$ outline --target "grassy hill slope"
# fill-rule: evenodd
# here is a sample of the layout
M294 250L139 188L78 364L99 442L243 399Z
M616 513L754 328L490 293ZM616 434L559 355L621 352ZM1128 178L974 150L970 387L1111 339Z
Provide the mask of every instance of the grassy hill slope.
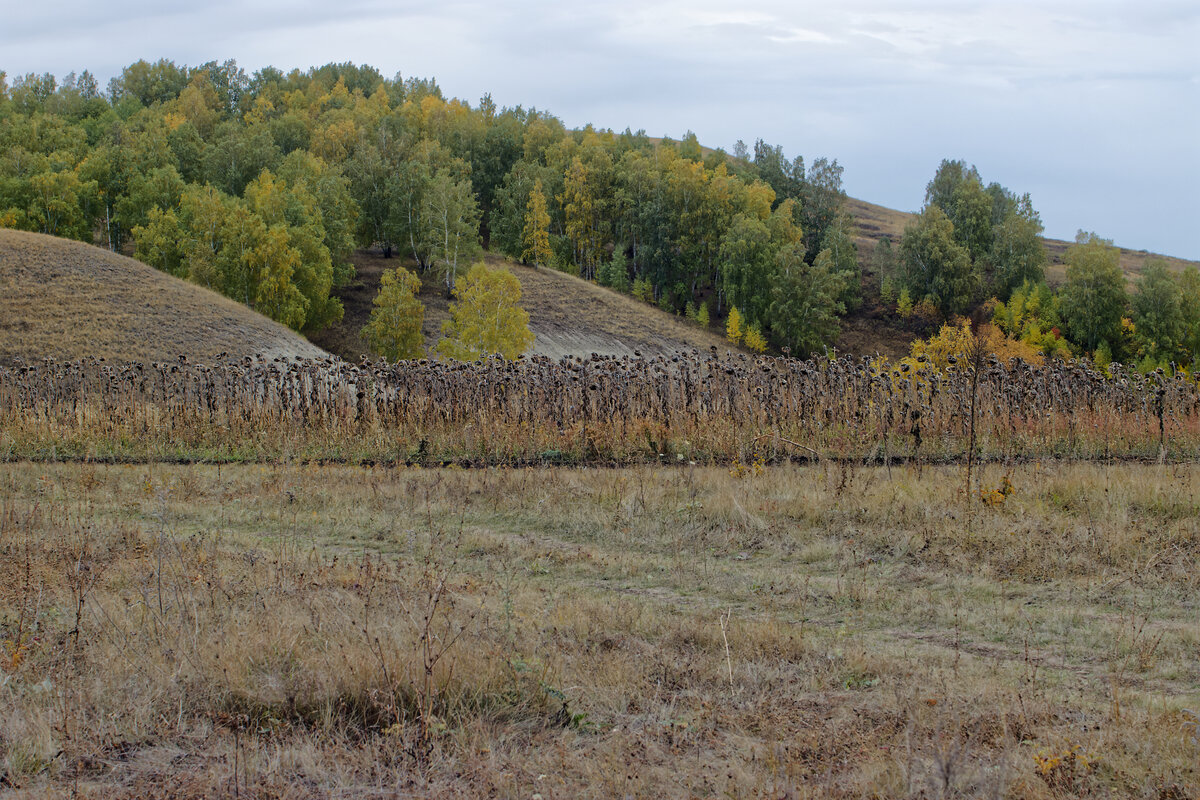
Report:
M233 357L260 355L269 358L288 356L322 357L327 354L296 333L221 295L158 271L135 260L87 244L31 233L0 229L0 363L18 357L29 360L51 357L68 360L92 355L114 361L164 361L183 355L194 361L212 360L221 352Z
M530 326L536 337L533 353L557 358L566 355L632 355L636 350L646 355L696 349L706 353L713 345L725 351L730 345L716 325L707 329L625 295L556 270L525 267L489 254L485 259L490 266L506 265L522 283L521 306L530 313ZM358 251L353 259L358 274L355 282L339 291L346 313L341 324L312 337L322 347L353 362L370 351L359 333L370 315L382 271L400 266L414 268L410 260L384 259L376 251ZM441 325L448 317L449 302L436 275L422 275L423 285L419 299L425 306L424 333L428 350L441 338Z

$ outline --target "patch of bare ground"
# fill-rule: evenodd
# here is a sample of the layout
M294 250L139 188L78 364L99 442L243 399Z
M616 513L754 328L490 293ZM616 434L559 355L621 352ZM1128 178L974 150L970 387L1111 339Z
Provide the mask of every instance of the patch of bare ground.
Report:
M880 355L895 359L909 355L913 340L928 335L931 329L928 323L923 322L915 317L907 320L900 317L894 306L890 307L883 302L878 292L878 282L870 271L868 265L864 265L863 298L862 305L842 318L840 322L840 331L835 346L838 352L858 356L873 356Z
M19 357L27 361L51 357L61 360L95 357L117 362L172 361L182 355L194 361L213 361L221 352L234 359L247 356L320 358L328 355L295 332L219 294L178 279L132 259L88 244L32 233L0 229L0 363Z
M1007 476L1016 490L1000 505L964 505L958 468L857 468L828 464L727 471L717 468L427 470L299 466L193 467L7 463L0 473L0 783L12 797L491 797L1192 798L1200 791L1198 579L1200 467L1044 464L985 466L984 484Z
M623 356L640 352L647 356L694 350L707 353L713 346L724 352L732 348L717 328L707 329L628 296L554 269L526 267L490 253L484 259L490 267L505 266L521 281L522 293L520 304L530 315L530 327L536 338L532 353L553 358L571 355L585 357L595 354ZM387 258L372 250L360 250L352 257L358 274L352 283L338 292L346 312L341 324L312 337L315 343L355 363L364 355L371 355L367 344L358 334L369 318L383 271L400 266L417 271L411 259ZM422 288L419 298L425 308L424 334L427 351L431 351L442 336L442 323L449 318L449 300L439 277L431 272L422 275Z

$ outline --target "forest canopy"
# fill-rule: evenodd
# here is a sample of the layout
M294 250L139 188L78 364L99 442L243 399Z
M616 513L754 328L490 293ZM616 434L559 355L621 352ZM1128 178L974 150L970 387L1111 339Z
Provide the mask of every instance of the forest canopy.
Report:
M643 131L569 130L554 116L536 109L498 108L487 94L475 104L445 96L434 80L384 76L373 67L339 63L285 73L269 67L249 75L233 61L188 67L163 60L131 64L102 88L92 74L0 76L0 225L80 239L134 255L157 268L216 289L296 329L314 331L341 318L335 290L353 276L349 256L355 247L379 247L384 254L410 257L419 271L435 273L450 296L460 275L485 246L527 263L558 268L614 287L636 289L645 300L695 319L726 315L733 306L776 345L808 350L826 343L837 327L772 323L769 309L797 278L796 255L826 289L818 294L835 314L859 295L859 277L837 162L818 158L810 167L759 140L751 150L740 142L733 155L704 149L690 131L680 141L650 138Z

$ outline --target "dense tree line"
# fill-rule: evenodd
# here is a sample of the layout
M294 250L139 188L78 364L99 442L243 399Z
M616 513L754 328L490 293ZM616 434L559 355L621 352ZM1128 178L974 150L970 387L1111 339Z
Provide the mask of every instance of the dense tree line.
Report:
M925 302L944 317L961 314L992 296L1004 300L1027 280L1042 281L1047 257L1041 240L1042 224L1028 194L1018 196L995 181L985 186L977 170L961 161L944 160L927 186L924 208L905 230L896 253L885 247L886 257L895 261L884 268L884 279L916 302Z
M1019 196L997 183L984 184L977 170L961 161L944 160L927 186L924 208L906 228L897 248L885 240L875 253L886 299L898 291L897 305L901 313L948 319L992 304L992 319L1007 336L1029 345L1048 357L1090 356L1103 363L1116 359L1137 363L1143 369L1195 365L1200 356L1200 272L1194 267L1172 275L1163 261L1150 259L1129 295L1117 247L1093 233L1080 232L1066 254L1066 281L1054 291L1045 282L1046 251L1041 239L1042 225L1028 194Z
M188 67L164 60L131 64L103 90L90 73L0 78L0 225L93 241L222 292L300 330L315 330L341 318L341 306L331 292L353 275L348 256L354 247L379 246L386 255L400 254L439 276L448 295L484 245L531 264L568 270L697 319L727 315L732 308L776 345L811 352L837 335L837 316L857 301L860 274L842 203L841 166L820 158L809 167L759 140L751 151L740 142L733 155L702 149L693 133L677 141L597 129L568 130L553 116L535 109L498 108L488 95L474 105L444 96L435 81L385 77L372 67L340 63L287 74L269 67L249 75L232 61Z
M737 309L747 324L769 333L775 344L809 352L830 341L837 331L836 316L857 300L860 280L857 259L842 206L840 168L822 160L818 181L806 180L802 160L787 162L779 150L758 142L754 157L703 151L692 133L679 142L652 140L640 133L586 130L572 134L556 128L551 135L536 134L536 141L550 142L545 148L527 147L498 189L490 220L493 247L533 263L539 250L532 237L545 235L549 246L548 260L613 288L627 290L670 311L686 311L696 319ZM785 316L771 313L776 298L798 282L830 287L818 297L822 313L835 321L832 326L813 326L804 315ZM804 211L810 198L824 199L831 207L826 219L807 219ZM787 180L772 186L780 162L788 163ZM530 228L527 222L549 204L544 224Z

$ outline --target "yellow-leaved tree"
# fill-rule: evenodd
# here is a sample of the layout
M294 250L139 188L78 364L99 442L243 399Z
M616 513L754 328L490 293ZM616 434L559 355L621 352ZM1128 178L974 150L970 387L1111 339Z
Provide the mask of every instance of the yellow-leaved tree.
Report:
M530 194L522 237L523 250L521 257L523 261L536 267L546 266L550 261L552 254L549 239L550 218L543 190L542 182L538 178Z
M243 255L243 261L251 276L250 281L254 287L253 307L261 313L296 330L302 329L305 319L305 298L293 282L293 276L300 264L300 253L289 245L287 232L284 226L275 226L259 232L257 244Z
M959 319L954 322L943 325L939 332L927 340L915 340L910 349L913 360L923 356L939 371L947 368L951 357L958 359L968 356L976 336L972 331L969 320ZM991 324L984 324L979 327L978 335L986 354L994 356L1003 364L1015 357L1034 365L1044 364L1044 356L1038 349L1023 341L1007 337L1002 330Z
M594 279L602 244L601 227L602 223L598 207L596 191L589 166L584 164L580 157L576 156L564 174L564 190L557 198L562 202L566 236L570 240L581 277L590 280Z
M761 353L765 352L768 345L767 341L760 328L756 325L751 325L746 328L744 336L744 342L747 348L754 352Z
M424 307L416 297L421 285L418 277L402 267L382 272L380 290L373 302L374 308L362 334L374 351L393 361L422 358L424 354L424 340L421 329L424 318Z
M517 305L521 295L520 281L505 268L491 269L478 261L458 284L454 293L455 301L450 304L450 319L443 324L444 337L436 346L437 351L448 358L466 361L497 354L511 361L532 347L534 336L529 328L529 314Z
M726 335L728 340L735 345L740 343L745 332L742 316L736 307L731 307L726 326Z

